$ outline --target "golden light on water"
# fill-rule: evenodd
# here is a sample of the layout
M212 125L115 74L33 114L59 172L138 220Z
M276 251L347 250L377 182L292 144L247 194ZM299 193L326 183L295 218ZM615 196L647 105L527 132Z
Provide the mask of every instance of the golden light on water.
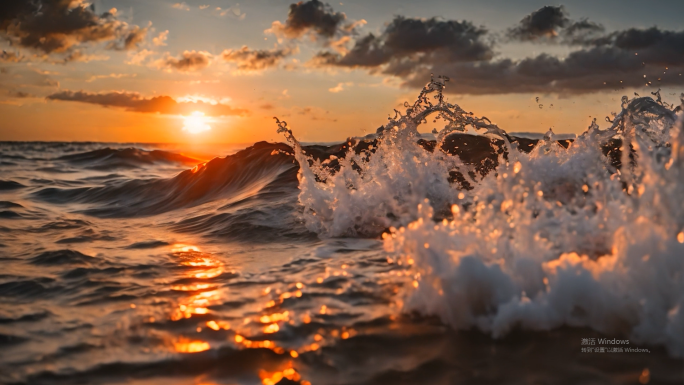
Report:
M191 115L184 117L184 125L183 130L188 132L192 134L196 134L207 131L211 130L211 126L208 125L208 119L203 112L195 111Z
M197 340L191 340L184 338L180 338L174 345L176 351L182 353L196 353L208 350L211 348L208 342Z
M290 381L297 382L301 380L301 384L304 385L310 385L310 381L302 380L301 379L301 375L291 366L281 371L273 372L269 372L262 369L259 373L263 385L273 385L279 383L284 377Z
M177 320L190 318L194 315L204 315L210 313L208 307L221 301L222 293L216 286L209 283L189 283L184 285L173 285L171 290L182 292L188 292L189 296L182 298L171 315L171 320ZM174 244L171 249L178 261L179 266L184 266L190 268L185 274L185 279L210 279L218 276L224 272L223 264L210 254L201 252L197 246L182 244ZM227 325L215 323L207 326L213 329L228 329Z
M196 252L200 252L200 250L197 246L178 243L179 244L176 244L172 245L171 249L172 253L190 252L192 251Z

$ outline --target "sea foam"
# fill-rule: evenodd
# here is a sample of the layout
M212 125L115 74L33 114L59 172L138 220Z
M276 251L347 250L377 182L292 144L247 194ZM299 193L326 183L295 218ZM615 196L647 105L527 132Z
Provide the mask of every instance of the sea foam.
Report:
M684 141L681 108L648 97L622 100L621 112L608 119L610 126L602 130L595 122L567 148L561 146L550 130L529 154L517 150L519 143L485 117L479 118L444 99L445 78L430 81L414 104L405 104L405 113L396 112L378 132L376 145L358 154L350 149L337 170L306 156L287 123L278 121L279 130L293 147L299 165L299 197L307 227L324 237L353 236L376 236L382 233L386 250L395 260L412 265L413 281L404 303L404 310L436 315L455 328L478 328L497 338L516 328L545 331L565 325L592 328L613 337L627 337L636 344L664 345L673 356L684 356ZM443 150L444 144L451 133L477 131L489 137L499 160L494 170L480 170ZM429 152L420 144L418 128L429 120L445 124L436 134L436 150ZM460 175L467 183L456 183L454 174Z

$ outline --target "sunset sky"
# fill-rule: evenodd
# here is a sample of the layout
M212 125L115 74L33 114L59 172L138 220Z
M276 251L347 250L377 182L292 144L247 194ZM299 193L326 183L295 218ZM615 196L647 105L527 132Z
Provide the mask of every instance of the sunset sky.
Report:
M580 133L595 116L604 126L606 115L619 111L621 95L647 95L660 87L665 101L677 102L684 87L684 33L682 23L684 1L579 0L551 3L540 1L457 1L453 0L395 1L344 0L340 2L252 0L241 3L219 0L94 0L16 0L0 2L0 140L251 143L260 140L280 140L272 117L286 119L298 138L305 141L332 141L373 132L405 101L412 101L432 73L450 76L448 100L489 119L508 131L544 132L552 126L555 132Z

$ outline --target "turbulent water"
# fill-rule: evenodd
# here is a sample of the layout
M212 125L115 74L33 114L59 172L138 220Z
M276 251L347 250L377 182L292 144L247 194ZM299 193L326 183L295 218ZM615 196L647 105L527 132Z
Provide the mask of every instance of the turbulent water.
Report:
M287 143L257 143L233 154L206 162L153 146L134 148L118 144L80 143L0 143L0 382L14 384L407 384L684 383L684 131L680 109L651 98L623 99L621 111L601 128L595 122L581 136L568 140L549 133L537 140L511 134L443 99L444 78L428 83L416 102L397 113L375 134L331 146L300 144L286 122L276 122ZM629 339L629 347L648 350L640 353L584 353L586 338Z

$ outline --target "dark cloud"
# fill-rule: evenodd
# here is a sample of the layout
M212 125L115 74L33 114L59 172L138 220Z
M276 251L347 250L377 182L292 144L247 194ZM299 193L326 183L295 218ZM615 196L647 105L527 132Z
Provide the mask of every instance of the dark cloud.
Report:
M387 27L382 37L385 49L389 51L393 56L406 56L416 53L423 53L444 50L450 60L466 61L481 60L491 58L492 54L491 47L481 40L487 32L484 28L478 27L467 21L443 21L433 18L427 20L401 17L396 17Z
M183 72L192 72L201 70L207 67L211 63L212 55L205 51L184 51L180 57L180 58L169 57L161 62L161 66L168 69L174 69Z
M87 4L80 0L9 0L0 2L0 34L12 43L22 47L33 49L46 54L62 53L86 43L94 43L106 41L114 42L111 46L123 49L133 48L140 41L146 30L128 24L117 19L115 10L101 14L96 14L94 6Z
M466 21L443 21L435 18L427 19L406 18L398 15L385 29L380 36L369 34L357 40L351 50L343 55L327 52L319 53L311 62L315 66L333 65L347 67L365 67L370 68L388 64L393 67L408 71L427 62L463 62L487 60L491 59L494 53L490 44L483 39L488 32L482 27L477 27Z
M144 98L139 93L121 92L97 93L90 93L83 91L63 91L46 96L48 100L71 101L98 105L106 107L114 107L123 108L127 111L145 113L154 113L180 115L186 115L199 110L209 116L245 116L249 111L242 109L238 109L222 104L213 104L201 101L193 102L178 102L170 96L157 96L150 98Z
M486 29L478 27L467 21L440 20L435 18L427 19L406 18L398 15L379 36L369 34L357 40L352 48L344 54L321 52L310 61L308 65L316 67L332 66L354 68L360 67L369 69L373 73L383 72L402 78L409 78L414 74L437 64L489 61L494 55L491 43L485 40L487 33Z
M684 31L677 32L667 31L663 31L655 27L647 29L630 29L611 34L608 40L611 40L616 47L627 50L648 50L652 56L658 51L669 56L672 55L678 55L676 59L681 61L684 50Z
M524 17L517 26L509 30L509 34L512 38L525 41L534 40L544 37L554 37L558 35L558 31L571 23L563 6L545 6L540 9Z
M567 12L563 6L545 6L524 17L515 27L511 28L507 31L507 36L510 40L542 42L549 42L569 44L584 44L604 31L604 27L599 24L590 21L586 19L575 21L571 20Z
M239 70L250 71L258 71L277 66L284 58L292 54L293 50L287 49L257 50L253 50L244 45L243 47L237 50L225 50L220 56L227 62L231 62L236 64Z
M545 54L517 61L507 59L474 63L437 63L431 66L422 67L404 76L395 75L404 79L407 86L422 87L432 72L450 77L453 81L447 92L461 94L496 94L540 92L576 94L589 93L603 90L609 91L626 87L642 87L648 83L656 89L660 86L684 86L684 78L680 74L684 71L683 60L675 63L676 57L669 57L664 61L657 64L657 52L637 55L615 47L595 47L573 52L563 59ZM644 65L643 58L653 59L652 64ZM666 71L664 65L670 65Z
M29 14L36 11L36 5L29 1L15 0L13 1L4 1L0 2L0 26L3 30L7 28L10 23L21 15Z
M602 35L605 29L602 25L592 22L586 19L581 19L583 20L573 22L563 29L560 34L562 43L570 45L584 45Z
M432 74L448 76L454 80L446 92L461 94L498 94L532 92L585 93L629 87L684 85L684 78L680 74L684 72L684 32L663 31L655 27L648 29L632 29L604 34L602 27L586 20L572 21L565 15L562 7L545 7L548 19L543 22L533 15L523 20L527 37L552 37L561 43L578 44L581 48L563 58L544 54L520 60L496 59L491 46L486 41L486 30L473 26L470 22L412 19L396 17L379 37L371 34L356 40L352 49L343 55L330 52L319 53L308 64L315 67L334 67L363 68L372 73L388 75L401 79L406 86L422 87ZM518 36L523 36L521 27Z
M277 36L292 39L299 38L310 32L324 39L330 39L337 35L351 34L359 23L345 23L347 18L345 14L341 12L335 12L331 6L318 0L310 0L305 2L301 1L297 3L291 4L288 16L284 24L279 21L272 22L272 28L266 31L273 33ZM362 25L366 21L361 21Z

